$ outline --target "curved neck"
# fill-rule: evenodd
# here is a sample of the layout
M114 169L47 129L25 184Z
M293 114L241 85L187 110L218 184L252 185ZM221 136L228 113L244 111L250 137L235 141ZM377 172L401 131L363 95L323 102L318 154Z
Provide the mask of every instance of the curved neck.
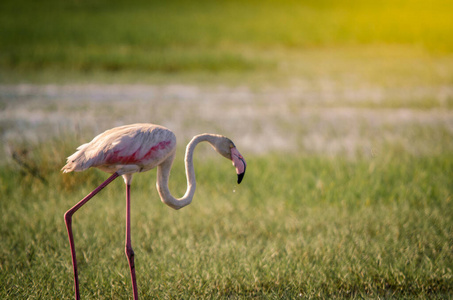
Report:
M177 210L190 204L195 193L196 185L195 173L193 163L193 156L194 150L198 143L205 141L213 144L216 136L211 134L202 134L194 137L189 143L186 148L185 159L185 166L187 182L187 188L183 197L178 199L172 196L168 187L168 182L172 165L174 158L174 154L157 167L157 182L156 186L162 201L169 206Z

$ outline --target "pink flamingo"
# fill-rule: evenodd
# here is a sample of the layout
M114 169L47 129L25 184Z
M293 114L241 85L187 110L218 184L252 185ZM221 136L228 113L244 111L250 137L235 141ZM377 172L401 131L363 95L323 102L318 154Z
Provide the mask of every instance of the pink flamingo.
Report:
M126 235L125 252L129 263L134 299L138 299L134 260L134 253L131 242L130 221L130 187L133 173L144 172L157 167L157 189L162 202L175 209L179 209L191 203L196 187L195 174L193 164L193 153L197 144L204 141L208 142L221 155L231 160L236 169L238 176L238 184L242 181L246 167L246 162L230 139L220 135L210 134L203 134L195 136L187 146L185 156L185 165L187 181L187 189L185 195L181 198L177 199L171 195L168 186L171 167L175 156L176 142L175 135L167 128L151 124L133 124L110 129L95 137L91 142L81 145L74 154L68 157L66 165L62 168L62 172L82 171L91 167L95 167L112 174L108 179L79 202L65 213L64 217L68 233L74 274L75 298L80 300L76 255L72 230L72 217L75 212L117 177L122 176L126 185Z

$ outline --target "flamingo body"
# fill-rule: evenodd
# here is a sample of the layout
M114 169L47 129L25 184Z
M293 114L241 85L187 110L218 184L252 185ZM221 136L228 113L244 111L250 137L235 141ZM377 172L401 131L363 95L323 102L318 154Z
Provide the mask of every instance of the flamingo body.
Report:
M91 142L81 145L74 154L68 157L67 163L62 169L65 173L73 171L82 171L92 167L96 167L110 174L117 172L121 175L147 171L156 167L164 161L175 152L176 146L176 138L172 131L164 127L152 124L132 124L111 129L104 132L95 137Z
M175 209L179 209L191 203L196 187L195 174L193 164L193 155L195 147L201 142L208 142L220 154L226 158L231 160L236 169L239 184L242 181L246 167L245 161L231 140L221 135L209 134L201 134L194 137L187 146L185 156L185 165L187 181L187 190L183 197L175 198L169 191L168 182L176 148L176 137L168 128L152 124L132 124L111 129L100 134L91 141L78 147L76 152L67 158L67 164L61 169L65 173L76 171L82 171L91 167L95 167L112 174L108 179L65 213L64 217L69 239L74 275L75 298L80 300L76 255L72 227L72 215L101 190L119 176L123 176L126 186L126 236L125 251L128 261L130 270L134 300L138 299L133 248L132 250L130 223L130 187L133 173L142 172L157 168L157 181L156 186L162 202Z

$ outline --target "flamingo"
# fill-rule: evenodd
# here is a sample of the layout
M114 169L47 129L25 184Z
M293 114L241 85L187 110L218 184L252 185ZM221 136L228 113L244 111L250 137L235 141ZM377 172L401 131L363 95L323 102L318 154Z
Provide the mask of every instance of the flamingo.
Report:
M162 202L174 209L179 209L190 204L193 198L196 187L195 174L193 164L193 153L197 144L206 141L221 155L231 160L236 169L238 177L237 181L238 185L242 181L246 168L246 162L231 140L224 136L213 134L202 134L194 136L187 146L185 154L185 166L187 181L187 190L183 197L178 199L172 196L168 187L168 183L171 167L175 156L176 140L174 133L165 127L152 124L133 124L110 129L98 135L90 142L79 146L76 152L67 158L67 163L62 169L63 173L86 170L91 167L95 167L112 175L105 181L65 213L64 217L69 239L74 275L75 298L80 300L76 255L72 227L72 215L101 190L118 177L122 176L126 185L126 231L125 252L129 265L134 299L138 299L134 260L134 254L131 241L130 214L130 189L133 174L150 170L157 167L157 181L156 186Z

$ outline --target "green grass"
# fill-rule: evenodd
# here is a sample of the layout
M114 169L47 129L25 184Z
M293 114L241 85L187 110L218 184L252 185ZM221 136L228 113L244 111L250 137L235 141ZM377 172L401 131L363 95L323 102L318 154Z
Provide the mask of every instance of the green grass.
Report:
M173 211L160 202L154 187L155 173L151 172L135 176L132 193L132 228L140 297L145 298L267 298L271 299L335 297L372 298L451 298L453 294L453 237L452 180L453 158L450 152L431 156L414 156L396 151L372 158L345 159L338 157L269 154L249 157L247 173L243 184L237 186L231 165L219 156L203 161L196 157L198 188L193 204L179 211ZM106 174L93 170L80 173L61 175L58 170L74 144L69 141L37 146L30 154L30 159L41 157L35 162L47 180L48 186L27 172L20 172L15 164L6 165L0 172L1 208L0 297L4 299L71 298L73 294L70 255L63 219L64 212L106 178ZM119 299L130 297L131 291L127 262L124 253L124 183L117 179L74 216L75 239L80 267L81 293L84 298ZM170 188L175 194L183 195L185 184L182 160L179 156L173 169Z
M136 72L179 73L206 72L210 73L237 72L275 72L284 57L312 49L390 45L424 49L430 53L447 54L453 50L453 18L451 1L344 1L167 1L163 3L159 1L47 1L40 3L29 1L7 1L0 3L0 65L3 81L7 81L10 73L23 76L31 72L53 72L55 80L67 71L86 76L97 72L118 74L122 71ZM275 56L275 51L283 51L283 55Z

